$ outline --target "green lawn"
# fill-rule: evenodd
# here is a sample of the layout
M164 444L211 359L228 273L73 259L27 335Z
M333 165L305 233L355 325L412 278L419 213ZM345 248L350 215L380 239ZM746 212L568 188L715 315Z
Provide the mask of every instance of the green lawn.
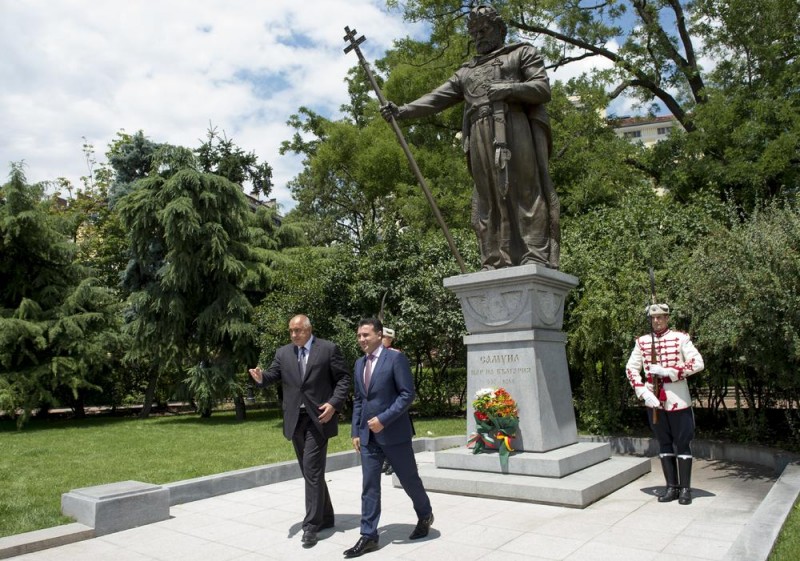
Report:
M294 459L292 445L283 438L280 412L275 410L249 410L247 422L237 422L230 412L215 413L211 418L202 419L195 415L157 417L145 420L130 418L88 418L84 420L34 421L18 432L12 421L0 420L0 537L71 522L60 514L60 494L76 488L127 480L161 484L238 469ZM464 419L421 419L414 422L418 436L439 436L465 433ZM340 435L330 441L329 452L350 450L349 426L340 426Z

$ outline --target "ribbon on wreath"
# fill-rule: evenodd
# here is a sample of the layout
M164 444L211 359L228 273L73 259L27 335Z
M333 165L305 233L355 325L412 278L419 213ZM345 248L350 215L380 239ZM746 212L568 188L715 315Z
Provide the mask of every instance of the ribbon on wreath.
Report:
M508 459L510 452L514 451L511 445L511 440L515 435L519 420L515 418L498 418L482 420L476 417L477 429L468 439L467 447L472 449L474 454L492 451L498 451L501 469L504 473L508 473Z

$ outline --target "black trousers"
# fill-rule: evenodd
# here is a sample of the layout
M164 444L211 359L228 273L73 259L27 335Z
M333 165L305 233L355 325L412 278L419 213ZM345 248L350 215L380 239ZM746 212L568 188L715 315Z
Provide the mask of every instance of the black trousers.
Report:
M328 439L323 435L319 431L306 413L301 413L293 435L292 441L300 468L305 481L305 501L306 513L303 523L303 531L318 531L322 524L333 523L334 513L325 479L325 473Z
M659 454L675 454L679 456L691 456L690 444L694 436L695 421L692 408L673 411L659 410L657 425L652 422L652 411L648 409L648 418L655 437L659 443Z

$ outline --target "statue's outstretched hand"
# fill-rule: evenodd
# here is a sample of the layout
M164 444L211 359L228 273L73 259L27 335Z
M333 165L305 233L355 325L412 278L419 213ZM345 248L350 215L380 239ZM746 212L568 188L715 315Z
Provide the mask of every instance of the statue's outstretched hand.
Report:
M387 122L391 122L392 116L396 119L399 115L399 109L397 105L390 101L385 104L386 105L381 106L380 111L383 117Z

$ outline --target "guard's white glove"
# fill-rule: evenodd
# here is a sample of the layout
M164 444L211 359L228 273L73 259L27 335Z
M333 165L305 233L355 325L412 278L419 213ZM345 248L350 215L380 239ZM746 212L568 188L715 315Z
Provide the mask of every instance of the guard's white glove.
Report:
M652 391L645 389L640 397L644 400L646 406L652 408L659 408L661 404L657 397L653 393Z
M662 377L670 377L671 375L670 369L665 368L657 364L650 364L649 367L649 373L652 375Z

